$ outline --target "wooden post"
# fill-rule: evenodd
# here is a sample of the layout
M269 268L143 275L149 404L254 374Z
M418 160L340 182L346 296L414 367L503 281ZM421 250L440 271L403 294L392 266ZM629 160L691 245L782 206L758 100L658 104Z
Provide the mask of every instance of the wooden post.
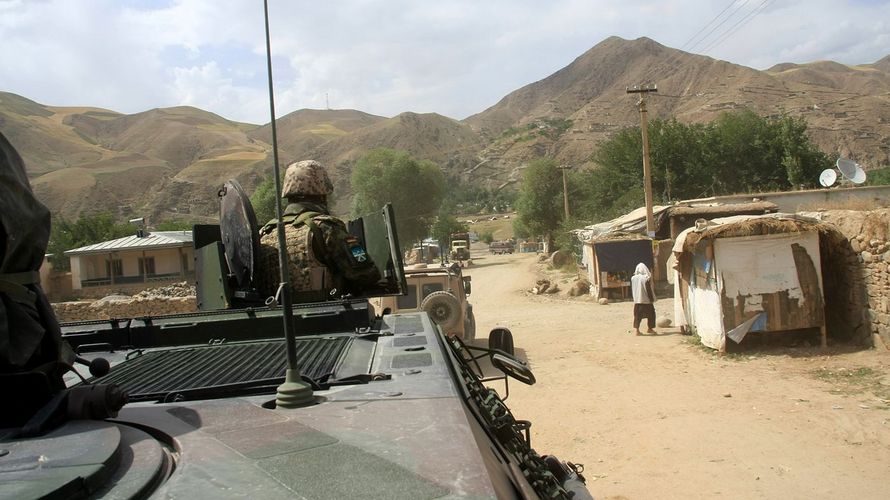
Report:
M651 85L641 85L626 89L626 93L640 93L640 99L638 103L641 120L641 128L643 147L643 163L644 185L647 223L647 236L654 237L655 230L653 212L653 206L651 180L651 172L648 133L646 99L646 95L650 92L657 92L657 86L653 84Z

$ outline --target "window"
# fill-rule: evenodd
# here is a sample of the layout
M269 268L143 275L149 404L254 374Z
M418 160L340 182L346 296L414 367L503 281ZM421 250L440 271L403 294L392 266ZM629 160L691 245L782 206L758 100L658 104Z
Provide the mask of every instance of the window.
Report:
M154 257L146 257L144 258L139 258L138 260L139 276L152 275L156 274L155 269L155 261Z
M421 300L425 299L428 295L434 292L443 290L443 285L439 283L431 283L422 285L422 296Z
M416 285L408 285L407 295L401 296L397 296L397 305L398 309L412 309L417 308L417 289Z
M108 277L117 276L123 276L123 267L121 259L117 259L107 260L106 258L105 264L106 270L106 274Z

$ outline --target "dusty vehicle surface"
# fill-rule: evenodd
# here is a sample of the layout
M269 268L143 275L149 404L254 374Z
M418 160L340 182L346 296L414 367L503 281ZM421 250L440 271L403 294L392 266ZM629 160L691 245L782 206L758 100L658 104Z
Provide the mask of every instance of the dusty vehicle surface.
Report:
M496 391L488 387L477 360L484 357L503 374L501 385L508 391L509 379L535 383L528 366L512 356L510 332L500 328L490 349L469 346L456 337L449 337L423 311L377 315L367 297L339 296L327 301L294 305L291 318L296 338L291 344L280 334L284 308L257 294L253 285L256 232L251 210L239 187L228 183L221 193L221 224L195 227L199 313L63 324L62 337L90 368L91 378L67 377L67 386L38 411L0 433L0 497L228 498L235 497L278 498L590 498L578 467L550 456L541 456L531 448L528 422L515 419ZM362 240L385 279L371 296L403 293L406 286L391 212L384 210L378 220L351 221L350 232ZM91 402L85 417L70 421L65 415L83 401L74 395L102 391L124 396L122 408L101 397ZM312 390L308 401L290 406L284 376L295 371ZM297 368L289 367L292 353Z
M450 265L420 264L405 267L405 276L407 284L407 294L400 296L385 297L378 299L381 310L388 310L392 313L416 312L423 311L448 335L459 336L465 343L475 339L475 319L472 304L467 301L471 291L471 277L462 275L460 266L455 263Z

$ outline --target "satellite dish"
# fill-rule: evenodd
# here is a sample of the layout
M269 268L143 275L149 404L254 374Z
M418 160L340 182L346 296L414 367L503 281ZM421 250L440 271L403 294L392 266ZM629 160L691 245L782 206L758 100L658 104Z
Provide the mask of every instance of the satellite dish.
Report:
M824 187L830 187L834 185L837 180L837 174L835 170L830 168L822 171L819 177L819 183Z
M848 159L843 158L839 158L836 163L837 167L845 178L852 180L855 175L859 165L853 161Z
M866 172L857 164L855 174L849 179L855 184L863 184L866 180Z

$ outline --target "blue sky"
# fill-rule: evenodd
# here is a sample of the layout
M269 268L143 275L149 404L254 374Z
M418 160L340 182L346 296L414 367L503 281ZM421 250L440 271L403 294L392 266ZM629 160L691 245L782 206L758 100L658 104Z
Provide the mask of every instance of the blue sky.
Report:
M301 108L321 108L354 109L389 117L404 111L436 112L459 120L493 105L509 92L550 75L608 36L615 35L630 39L646 35L662 44L760 69L782 62L801 63L827 59L849 64L870 63L890 54L890 1L862 0L671 0L649 1L617 0L332 0L328 1L270 0L276 110L279 116ZM103 107L127 113L178 105L193 105L233 120L264 124L269 121L261 0L0 0L0 90L12 92L48 105Z

